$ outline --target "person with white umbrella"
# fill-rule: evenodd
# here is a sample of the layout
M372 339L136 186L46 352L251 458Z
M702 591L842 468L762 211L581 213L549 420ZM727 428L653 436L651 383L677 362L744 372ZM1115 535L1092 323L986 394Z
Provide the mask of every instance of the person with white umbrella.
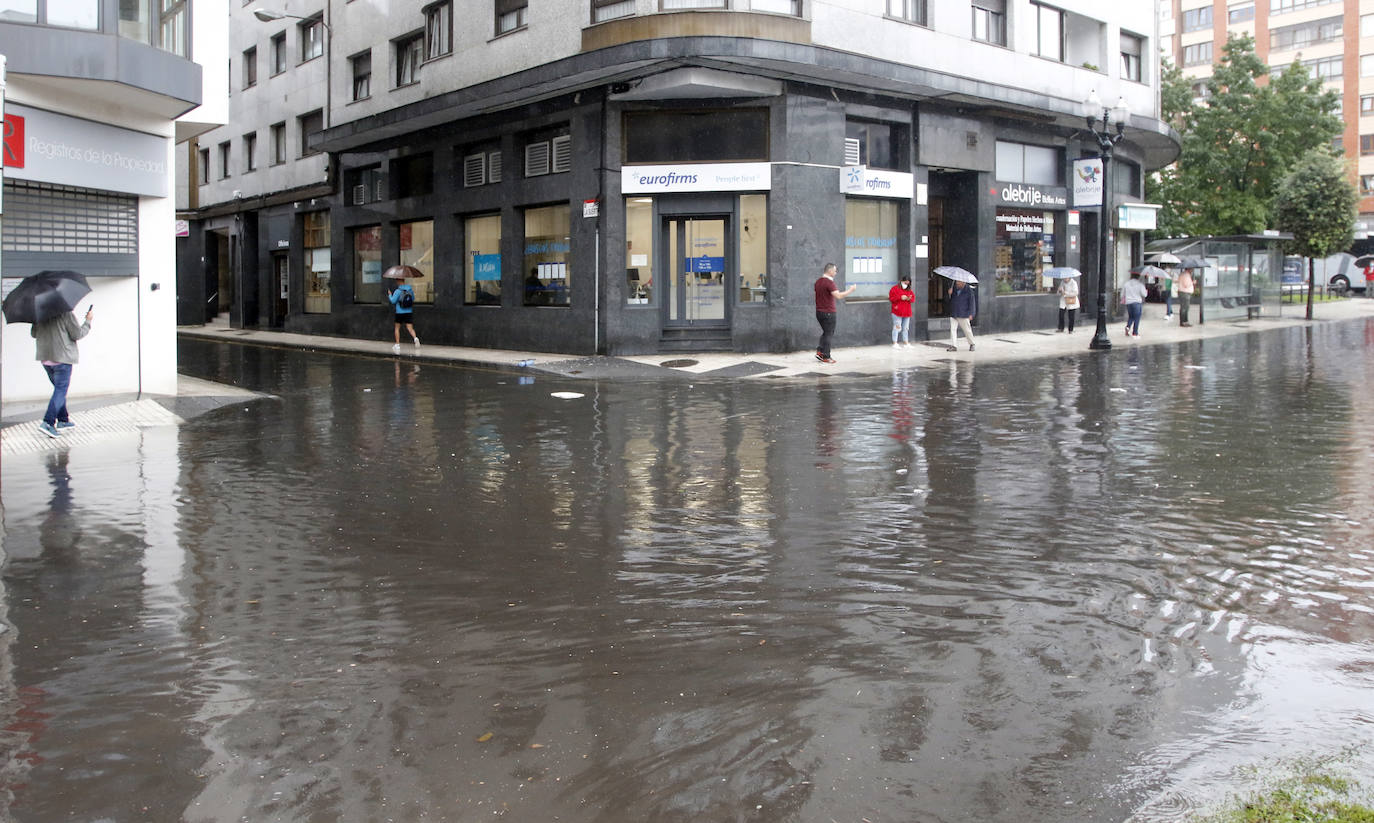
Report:
M977 283L977 278L969 272L957 266L942 266L935 269L936 274L953 280L953 285L949 297L949 306L952 323L962 330L969 344L969 351L975 350L971 325L971 320L978 312L978 300L976 292L969 287L969 283ZM951 342L957 341L957 336L952 328L951 333Z

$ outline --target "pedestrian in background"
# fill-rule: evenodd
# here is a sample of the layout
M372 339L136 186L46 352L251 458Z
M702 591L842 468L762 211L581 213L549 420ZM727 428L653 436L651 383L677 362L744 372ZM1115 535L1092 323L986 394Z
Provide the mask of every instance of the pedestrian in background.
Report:
M911 277L903 275L899 282L890 289L889 296L893 320L892 335L892 344L894 349L899 347L898 339L900 333L901 343L903 347L909 346L909 333L915 295L911 288Z
M1057 332L1064 332L1073 333L1075 325L1076 312L1079 304L1079 284L1077 278L1069 277L1060 280L1058 289L1059 297L1059 308Z
M824 266L822 274L814 283L816 317L821 329L821 333L815 359L825 363L835 363L831 356L831 345L837 318L837 302L855 291L856 283L841 292L835 282L836 264L828 263Z
M1127 311L1126 336L1139 337L1139 325L1143 310L1143 305L1147 295L1147 290L1138 272L1132 272L1129 279L1122 289L1122 302Z
M972 318L976 316L978 309L977 293L966 282L955 280L949 296L951 319L963 333L969 344L969 351L975 350L971 325Z
M413 288L408 283L401 281L399 286L392 290L389 296L389 300L394 309L394 339L393 352L400 352L400 331L403 325L412 338L416 347L420 346L420 341L416 333L413 323L413 309L415 298Z
M60 437L60 430L76 426L69 418L67 400L73 366L80 360L77 342L89 333L93 317L93 308L88 308L83 323L78 325L72 312L66 312L31 326L31 335L36 341L36 359L41 362L53 387L53 391L39 427L44 434L52 438Z
M1173 300L1177 292L1177 282L1172 276L1164 279L1162 289L1166 306L1165 322L1170 322L1173 318Z
M1187 327L1191 325L1189 321L1189 310L1195 284L1190 270L1185 268L1181 272L1177 282L1179 301L1179 327Z

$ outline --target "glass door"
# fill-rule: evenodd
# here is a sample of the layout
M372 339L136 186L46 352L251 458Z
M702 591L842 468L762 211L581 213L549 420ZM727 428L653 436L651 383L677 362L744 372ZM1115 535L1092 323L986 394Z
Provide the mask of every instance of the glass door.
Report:
M664 220L663 231L670 285L665 303L665 325L669 327L722 327L727 325L728 234L729 220L723 217L675 217Z

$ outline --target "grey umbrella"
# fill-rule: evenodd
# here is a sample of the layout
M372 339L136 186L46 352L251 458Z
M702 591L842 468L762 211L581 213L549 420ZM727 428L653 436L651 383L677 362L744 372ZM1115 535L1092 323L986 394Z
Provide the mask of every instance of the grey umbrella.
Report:
M1183 259L1178 263L1179 268L1188 269L1199 269L1206 268L1210 265L1204 258L1198 257L1188 257Z
M1155 277L1168 278L1172 277L1171 273L1164 269L1154 265L1145 265L1137 272L1143 277Z
M25 278L4 299L2 309L6 322L38 324L74 309L79 301L92 291L85 276L73 271L60 271L46 270Z
M955 281L969 283L975 283L979 282L976 276L964 269L956 266L941 266L934 269L934 272L939 275Z

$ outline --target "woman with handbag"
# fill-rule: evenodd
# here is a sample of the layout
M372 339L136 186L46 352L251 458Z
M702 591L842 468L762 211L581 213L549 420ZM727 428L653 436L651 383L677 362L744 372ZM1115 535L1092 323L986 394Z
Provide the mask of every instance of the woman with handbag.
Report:
M1056 332L1061 333L1067 328L1068 334L1074 331L1076 313L1079 302L1079 284L1077 278L1069 277L1060 280L1058 289L1059 299L1058 327Z

